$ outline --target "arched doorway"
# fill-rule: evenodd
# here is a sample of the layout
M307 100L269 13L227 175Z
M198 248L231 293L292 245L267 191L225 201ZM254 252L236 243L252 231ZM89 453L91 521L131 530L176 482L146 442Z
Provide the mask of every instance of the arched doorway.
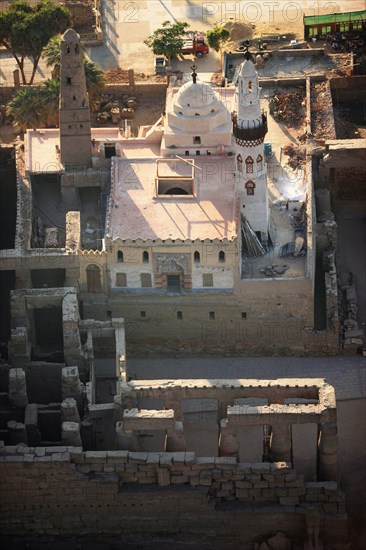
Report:
M101 284L101 276L100 269L97 265L93 264L91 264L86 268L87 282L87 291L90 292L95 293L99 293L102 291Z

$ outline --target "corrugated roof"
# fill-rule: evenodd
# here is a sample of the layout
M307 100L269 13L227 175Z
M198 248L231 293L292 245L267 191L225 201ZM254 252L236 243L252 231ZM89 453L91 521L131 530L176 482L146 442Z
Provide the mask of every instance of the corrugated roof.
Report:
M315 24L336 23L355 21L361 20L366 21L366 9L361 11L351 12L330 14L314 16L304 16L304 25L306 26Z

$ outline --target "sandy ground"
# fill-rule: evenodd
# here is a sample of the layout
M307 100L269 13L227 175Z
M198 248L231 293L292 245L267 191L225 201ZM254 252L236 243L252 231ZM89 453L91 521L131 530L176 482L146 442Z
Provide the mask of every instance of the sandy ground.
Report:
M346 0L334 2L306 0L291 2L287 0L280 0L265 2L250 2L242 0L231 1L173 0L136 0L132 3L125 0L102 0L102 14L105 45L87 48L88 55L104 69L119 66L125 69L133 66L136 72L143 72L150 75L153 71L153 54L142 42L165 20L174 21L187 21L193 30L206 31L216 23L235 22L242 22L252 27L255 36L259 36L263 33L293 33L302 39L303 35L303 15L315 15L319 13L327 13L365 9L365 0ZM0 85L13 83L13 71L16 67L15 59L8 53L3 51L0 54ZM200 71L209 73L218 71L221 57L215 52L211 52L204 60L199 60ZM36 78L36 82L48 77L49 71L41 59ZM26 70L30 75L31 65L29 61L26 65ZM187 69L182 63L182 71Z

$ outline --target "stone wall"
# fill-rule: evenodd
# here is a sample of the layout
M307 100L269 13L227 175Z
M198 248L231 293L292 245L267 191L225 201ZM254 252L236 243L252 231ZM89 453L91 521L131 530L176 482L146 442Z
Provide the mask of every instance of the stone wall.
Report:
M185 539L248 543L258 536L269 534L280 526L289 536L301 540L306 536L304 514L309 505L316 507L321 512L321 537L323 541L344 543L346 539L346 521L344 495L335 482L307 482L287 463L240 464L232 457L208 458L196 458L194 453L133 453L125 451L84 452L78 447L35 447L10 446L1 448L0 462L2 535L25 535L90 534L103 532L109 534L143 534L148 537L174 534L175 540ZM225 512L230 503L230 513Z

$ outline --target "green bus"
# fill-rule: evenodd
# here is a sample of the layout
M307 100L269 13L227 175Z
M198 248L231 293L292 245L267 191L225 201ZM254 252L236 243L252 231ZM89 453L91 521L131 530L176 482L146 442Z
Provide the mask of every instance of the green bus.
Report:
M366 10L353 12L328 14L327 15L307 16L303 16L304 28L304 39L306 40L311 38L324 37L330 34L340 33L345 34L345 33L354 35L360 33L364 34L366 31Z

